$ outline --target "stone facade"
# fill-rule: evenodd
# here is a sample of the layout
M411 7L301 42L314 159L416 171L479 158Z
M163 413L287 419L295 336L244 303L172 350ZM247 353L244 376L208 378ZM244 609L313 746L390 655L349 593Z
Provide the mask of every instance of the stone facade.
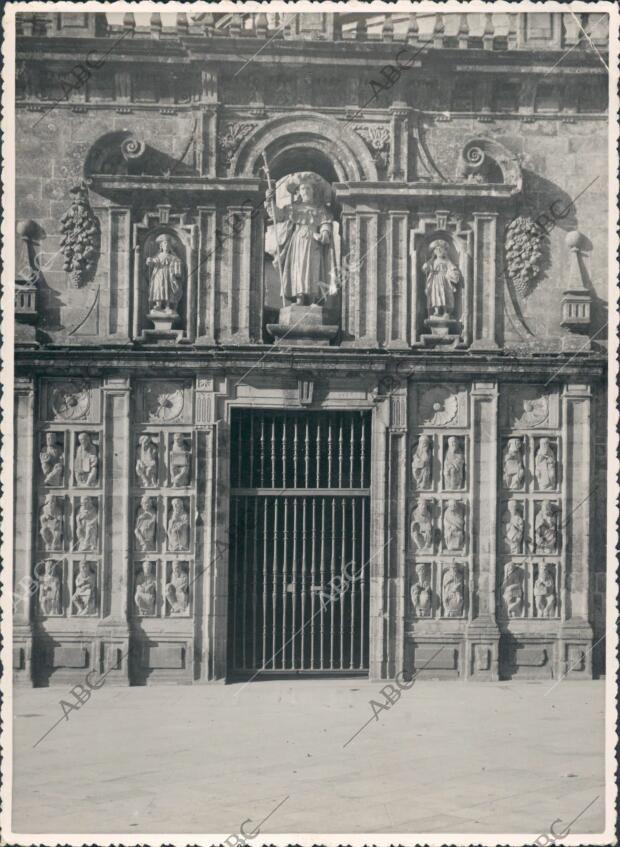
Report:
M607 234L607 74L570 14L361 15L304 13L283 24L272 15L115 15L61 13L18 15L16 151L17 220L15 434L15 679L35 686L79 680L91 669L120 684L231 680L231 652L238 632L231 616L250 557L251 533L236 521L236 497L250 496L234 467L271 449L272 482L251 483L253 497L273 498L282 461L282 493L301 500L301 483L288 481L286 421L306 421L306 489L310 454L317 460L313 497L369 497L365 526L338 524L340 537L362 538L356 562L368 567L368 605L359 607L368 656L354 668L378 680L404 673L477 680L554 677L589 678L602 670L602 650L593 646L604 632ZM314 585L319 536L309 584L287 583L287 565L274 565L269 640L291 593L326 591L330 569ZM348 424L351 449L333 453L351 462L350 484L332 483L332 420L346 411L371 426ZM271 439L245 441L233 422L244 412L271 414ZM275 507L261 529L275 562L292 538ZM580 15L581 24L602 53L607 46L605 15ZM302 280L294 258L308 236L317 258ZM230 551L245 536L244 567ZM263 571L263 630L267 620L267 570ZM327 434L330 473L320 481ZM308 448L308 420L315 426L316 447ZM312 183L314 192L298 200L299 185ZM369 479L355 468L368 459Z

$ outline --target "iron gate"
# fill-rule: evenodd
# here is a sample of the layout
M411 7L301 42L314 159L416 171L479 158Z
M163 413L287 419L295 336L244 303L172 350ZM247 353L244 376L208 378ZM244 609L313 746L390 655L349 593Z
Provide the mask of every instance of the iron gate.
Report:
M237 677L255 673L363 673L368 671L369 574L371 421L369 412L317 412L233 410L231 449L230 554L230 668Z

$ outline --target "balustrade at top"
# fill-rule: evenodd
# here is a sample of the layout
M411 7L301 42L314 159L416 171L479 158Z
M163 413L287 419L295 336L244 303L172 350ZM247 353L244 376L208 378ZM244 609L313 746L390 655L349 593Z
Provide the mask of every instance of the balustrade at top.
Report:
M588 49L593 45L606 49L609 33L609 16L604 13L438 13L398 13L376 14L344 13L269 13L227 14L208 12L177 13L141 12L83 14L50 12L17 14L17 34L23 36L101 36L116 37L127 30L136 38L252 38L269 41L280 39L297 40L417 43L432 40L432 47L499 50L512 49L560 50L572 45Z

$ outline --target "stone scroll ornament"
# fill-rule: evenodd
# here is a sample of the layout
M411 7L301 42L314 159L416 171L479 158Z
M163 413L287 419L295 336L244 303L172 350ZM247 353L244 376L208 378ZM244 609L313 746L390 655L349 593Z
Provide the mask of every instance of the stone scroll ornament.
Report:
M541 264L543 257L544 235L531 218L520 216L511 221L507 227L505 235L505 267L506 273L520 297L527 297L533 290L541 272Z
M70 208L63 215L60 222L63 236L59 245L64 257L64 269L69 272L72 287L79 288L89 279L94 269L98 252L100 234L99 223L90 205L86 181L82 181L79 185L69 190L72 200Z

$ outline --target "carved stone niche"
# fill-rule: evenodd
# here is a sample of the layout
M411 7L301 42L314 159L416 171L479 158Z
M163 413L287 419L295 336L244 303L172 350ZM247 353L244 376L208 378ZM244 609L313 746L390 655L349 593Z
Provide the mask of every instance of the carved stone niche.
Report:
M420 346L453 349L468 345L471 335L471 307L473 280L472 258L473 254L473 231L463 227L461 219L453 216L448 212L437 211L434 217L422 218L418 228L410 232L410 250L412 269L412 297L411 330L412 346Z
M158 217L148 213L141 223L134 225L133 336L136 340L153 343L172 343L193 342L195 334L194 320L197 254L197 228L195 224L186 224L184 215L170 215L169 209L161 207Z

